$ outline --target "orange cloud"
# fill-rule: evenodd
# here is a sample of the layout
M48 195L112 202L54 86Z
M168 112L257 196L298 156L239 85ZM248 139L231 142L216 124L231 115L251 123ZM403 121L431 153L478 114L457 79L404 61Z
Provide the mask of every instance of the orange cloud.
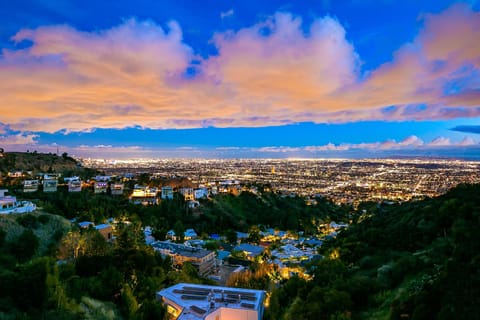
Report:
M135 125L152 128L221 127L278 125L303 121L326 122L344 122L362 120L436 119L480 116L480 95L478 79L480 64L480 47L476 43L480 37L480 14L463 5L455 5L441 14L423 16L423 27L414 40L398 49L392 61L384 64L363 78L359 68L360 60L353 46L346 38L346 31L336 19L329 17L317 18L307 27L300 18L287 13L278 13L248 28L214 35L213 42L219 54L202 59L183 41L181 28L176 22L169 22L167 31L152 22L127 21L118 27L97 32L82 32L67 26L52 26L21 30L13 37L14 41L32 40L32 47L13 50L3 50L0 59L0 81L2 121L14 130L45 131L52 132L64 129L76 131L100 127L120 128ZM201 61L196 67L198 72L192 79L182 76L193 60ZM382 110L388 106L397 106L391 110Z
M480 13L474 12L465 4L458 4L437 15L430 14L423 17L424 26L414 41L403 46L395 53L393 61L387 63L372 71L370 76L364 81L347 88L343 88L339 94L338 98L344 98L352 104L366 108L372 108L393 105L400 107L397 113L392 116L402 119L408 118L415 119L428 119L451 118L462 116L476 117L480 115L480 94L479 87L480 47L475 44L480 37ZM411 114L404 113L406 107L412 105L427 105L428 109ZM456 108L461 108L457 113Z

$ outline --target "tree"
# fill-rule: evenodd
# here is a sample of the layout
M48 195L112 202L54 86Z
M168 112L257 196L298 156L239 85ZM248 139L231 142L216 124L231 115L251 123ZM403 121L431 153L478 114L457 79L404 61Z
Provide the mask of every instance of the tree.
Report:
M71 258L76 259L85 252L86 248L86 244L85 237L78 231L69 231L62 239L60 249L60 257L64 259L69 259Z
M232 244L236 244L238 239L237 237L237 233L231 229L230 229L226 231L225 236L228 242Z
M123 314L125 315L127 319L135 319L136 313L140 307L129 285L128 284L123 287L121 295L122 303Z
M260 230L258 226L254 225L250 228L249 233L249 235L247 239L248 241L249 242L257 244L260 242L261 238Z
M179 221L178 219L173 228L174 233L175 231L175 236L177 237L177 241L181 242L182 240L183 242L184 236L185 228L183 224L180 220Z
M39 246L39 241L38 237L34 234L32 230L26 228L16 241L11 244L11 251L17 258L20 262L24 262L30 259L34 255L37 250Z
M153 237L157 240L165 240L166 232L166 230L164 229L160 229L155 228L152 232Z
M6 233L3 229L0 228L0 248L2 247L5 241Z

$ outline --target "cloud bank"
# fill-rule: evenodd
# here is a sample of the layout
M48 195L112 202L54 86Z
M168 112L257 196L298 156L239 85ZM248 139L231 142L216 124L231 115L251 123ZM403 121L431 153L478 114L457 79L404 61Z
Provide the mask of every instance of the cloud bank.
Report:
M282 153L286 153L304 151L314 153L322 152L358 150L373 151L412 150L425 150L439 148L449 148L479 146L479 144L470 137L466 137L462 140L458 142L452 142L449 138L441 137L436 138L429 142L425 142L416 136L412 135L399 142L392 140L387 140L382 142L364 143L360 143L354 144L350 143L334 144L330 143L325 145L316 146L294 147L284 147L280 146L270 147L266 147L255 149L260 152Z
M11 50L3 49L0 58L0 81L2 120L14 130L55 132L59 130L80 131L95 128L122 128L134 125L151 128L172 128L266 126L308 121L321 122L348 122L360 120L404 120L443 119L480 116L480 46L474 45L480 38L480 13L472 11L467 5L459 4L441 13L422 17L423 25L417 36L396 51L392 60L367 73L361 71L361 58L347 39L345 29L337 19L327 16L315 19L310 25L305 25L301 18L288 13L277 13L252 26L238 30L215 34L212 40L219 54L202 59L196 56L194 50L183 40L181 27L175 22L170 22L166 30L154 22L130 20L116 27L96 32L85 32L63 25L20 30L12 39L17 42L32 41L32 46ZM189 76L186 70L194 70Z
M377 155L386 155L394 153L398 155L407 154L412 151L417 155L441 155L445 150L451 155L463 156L465 150L470 150L470 153L476 154L476 160L480 149L479 142L468 136L459 141L452 141L448 138L438 137L430 141L426 142L414 135L407 137L401 141L389 140L378 142L348 143L301 146L275 146L253 147L226 146L211 148L207 148L195 146L177 147L155 147L112 145L108 144L68 146L55 143L49 144L38 143L37 135L22 133L0 135L0 144L8 151L23 151L27 149L42 152L61 153L66 152L77 157L114 159L151 158L159 157L164 158L225 158L238 157L242 158L265 157L283 158L288 157L323 157L351 155L352 152L361 152L361 157L369 157Z

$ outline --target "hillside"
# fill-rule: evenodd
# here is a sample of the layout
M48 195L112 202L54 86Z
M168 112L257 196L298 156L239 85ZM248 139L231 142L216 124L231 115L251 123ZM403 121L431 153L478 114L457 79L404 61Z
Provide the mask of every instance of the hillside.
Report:
M219 229L215 231L226 230L230 228L234 229L247 231L250 225L259 225L274 227L284 230L300 230L312 235L316 230L316 223L319 223L335 221L339 222L348 221L351 208L347 206L343 207L338 206L324 198L317 198L318 204L311 206L307 205L304 198L300 197L291 198L289 197L283 197L274 193L267 192L259 196L249 192L242 192L239 196L227 195L219 195L213 198L213 201L205 202L201 210L201 214L197 225L202 225L202 223L207 223Z
M24 153L22 152L6 152L0 159L0 172L4 173L15 170L28 171L33 171L34 174L40 172L61 172L67 170L75 170L79 167L76 160L65 154L62 157L55 154L48 154L33 152Z
M269 319L477 319L480 312L480 213L480 185L460 185L441 197L397 205L373 206L359 217L360 222L352 226L322 248L325 258L309 267L314 279L310 283L297 278L292 278L273 294Z
M39 255L44 255L49 248L50 245L55 244L70 227L71 223L63 217L56 215L47 213L40 210L35 211L35 212L27 214L22 214L0 215L0 230L5 231L4 241L8 242L15 243L26 230L32 230L34 235L39 239L38 248L35 252Z

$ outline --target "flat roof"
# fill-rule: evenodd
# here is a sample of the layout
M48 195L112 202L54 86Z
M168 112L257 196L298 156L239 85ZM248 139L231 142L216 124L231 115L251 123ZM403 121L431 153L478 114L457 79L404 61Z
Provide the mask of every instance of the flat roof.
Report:
M111 225L109 224L102 224L95 226L95 229L98 230L105 229L111 227Z
M152 246L159 249L168 250L173 254L177 254L182 256L198 258L202 258L207 256L213 252L209 250L192 247L165 241L158 241L154 243L153 242Z
M198 320L203 319L209 314L220 308L228 308L246 310L253 310L258 312L262 306L265 296L265 292L261 290L205 285L185 283L180 283L157 292L157 296L166 299L183 308L181 315L176 319L187 320Z

